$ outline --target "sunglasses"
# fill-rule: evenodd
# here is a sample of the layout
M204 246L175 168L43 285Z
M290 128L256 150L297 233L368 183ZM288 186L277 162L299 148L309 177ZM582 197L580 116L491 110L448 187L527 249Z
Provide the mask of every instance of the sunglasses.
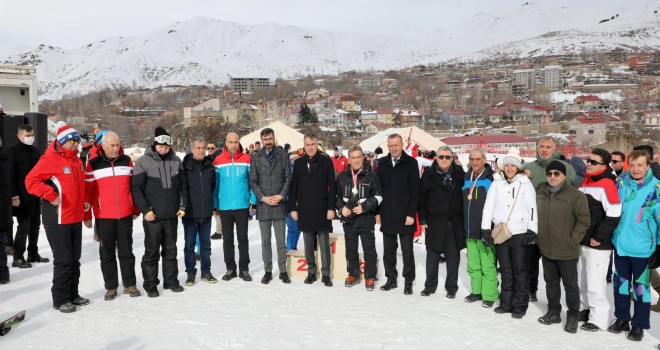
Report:
M172 145L172 139L170 136L166 135L162 135L155 137L155 139L156 143L161 144L165 144L169 146Z
M614 164L616 164L624 161L621 160L618 160L612 159L612 161L610 161Z
M450 155L439 155L436 157L440 160L451 160L452 158L452 156Z
M604 165L606 164L602 163L590 158L587 158L586 162L592 165L592 166L599 165Z
M208 147L207 150L215 150L215 148L213 147Z
M558 177L563 174L562 173L558 171L549 171L551 172L547 172L546 175L548 177Z
M81 139L79 138L72 138L74 139L70 139L68 142L72 143L70 144L80 143L81 141Z

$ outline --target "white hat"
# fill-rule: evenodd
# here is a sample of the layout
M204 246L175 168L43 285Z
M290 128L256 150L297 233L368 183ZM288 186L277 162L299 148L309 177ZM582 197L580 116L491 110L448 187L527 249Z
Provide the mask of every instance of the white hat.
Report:
M519 169L523 169L522 168L523 161L520 155L520 150L515 147L512 147L503 158L502 165L504 166L508 164L511 164L515 166Z

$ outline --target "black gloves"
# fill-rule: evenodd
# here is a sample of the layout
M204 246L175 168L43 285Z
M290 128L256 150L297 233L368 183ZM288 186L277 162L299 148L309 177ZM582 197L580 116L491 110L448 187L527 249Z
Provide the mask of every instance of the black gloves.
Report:
M482 234L482 241L485 246L489 246L494 244L493 238L492 238L490 229L483 229L481 230Z
M537 234L534 232L528 229L524 235L522 242L522 245L532 245L536 243L536 238Z

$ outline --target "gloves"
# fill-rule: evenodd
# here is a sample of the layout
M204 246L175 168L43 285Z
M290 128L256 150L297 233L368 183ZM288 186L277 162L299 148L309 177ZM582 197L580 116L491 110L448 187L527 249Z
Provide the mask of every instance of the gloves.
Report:
M528 229L524 235L522 242L522 245L532 245L536 243L536 238L537 234L534 232Z
M493 238L492 238L490 229L483 229L481 230L482 234L482 241L485 246L489 246L494 244Z

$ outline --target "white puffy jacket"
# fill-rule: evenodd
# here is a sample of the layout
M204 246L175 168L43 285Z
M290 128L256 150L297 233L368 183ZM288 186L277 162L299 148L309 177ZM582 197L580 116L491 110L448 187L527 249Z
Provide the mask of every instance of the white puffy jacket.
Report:
M503 179L495 180L488 190L482 218L481 229L491 229L491 224L498 224L507 220L514 202L514 196L520 187L520 192L512 213L507 225L512 234L524 234L528 229L538 234L538 225L537 210L536 193L530 180L523 174L517 174L511 183Z

